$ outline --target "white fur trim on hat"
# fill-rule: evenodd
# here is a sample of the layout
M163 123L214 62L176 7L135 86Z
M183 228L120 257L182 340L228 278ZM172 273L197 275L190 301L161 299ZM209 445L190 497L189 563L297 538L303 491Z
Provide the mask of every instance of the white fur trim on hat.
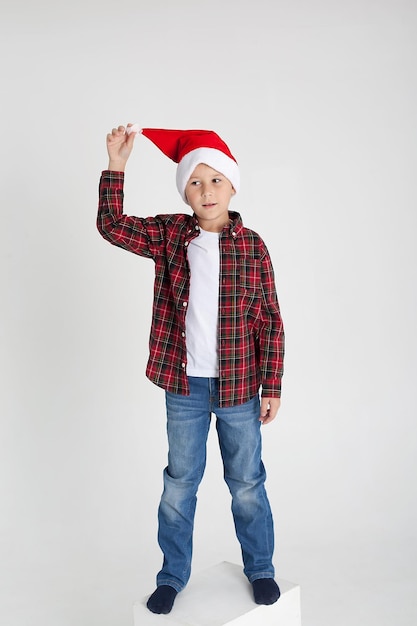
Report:
M231 183L237 193L240 187L240 175L237 163L220 150L213 148L202 147L191 151L184 156L179 163L177 168L176 179L177 188L185 203L189 204L185 194L185 189L188 181L195 168L200 164L206 164L225 176Z

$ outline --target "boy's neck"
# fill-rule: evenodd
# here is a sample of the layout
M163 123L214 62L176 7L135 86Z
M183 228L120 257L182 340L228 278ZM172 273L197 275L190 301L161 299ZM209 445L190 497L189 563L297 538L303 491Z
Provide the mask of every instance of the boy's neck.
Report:
M228 219L223 223L216 223L215 221L211 222L210 220L206 221L207 220L202 220L198 218L197 220L199 225L201 229L207 232L221 233L225 226L230 225L231 221L232 220Z

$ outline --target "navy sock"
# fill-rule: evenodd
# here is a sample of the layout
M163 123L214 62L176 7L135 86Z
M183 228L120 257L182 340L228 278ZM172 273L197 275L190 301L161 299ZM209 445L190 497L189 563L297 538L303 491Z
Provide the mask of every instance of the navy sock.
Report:
M170 613L174 603L177 592L174 588L168 585L162 585L157 587L155 591L150 597L147 602L147 606L150 611L157 614L166 614Z
M257 579L252 582L255 603L265 605L270 605L274 603L279 599L280 595L280 590L277 584L273 578L265 578L261 579Z

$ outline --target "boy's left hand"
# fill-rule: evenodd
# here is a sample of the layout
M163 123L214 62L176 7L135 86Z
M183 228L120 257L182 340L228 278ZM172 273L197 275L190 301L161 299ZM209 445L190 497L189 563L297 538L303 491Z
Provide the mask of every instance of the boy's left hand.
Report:
M261 408L259 420L264 425L268 424L274 420L276 416L280 406L280 398L275 398L261 397Z

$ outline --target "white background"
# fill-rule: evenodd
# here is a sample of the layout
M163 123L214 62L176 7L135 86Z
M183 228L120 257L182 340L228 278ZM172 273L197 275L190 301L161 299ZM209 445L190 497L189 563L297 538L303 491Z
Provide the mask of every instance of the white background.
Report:
M119 626L132 623L132 603L152 591L161 558L156 542L156 517L166 453L163 392L144 378L152 297L153 263L107 245L95 229L98 177L107 164L105 135L115 125L130 121L152 127L216 129L239 160L243 184L232 205L266 241L273 260L288 339L282 408L276 421L264 429L264 458L268 471L268 490L276 521L278 576L301 584L303 626L415 625L417 617L416 594L416 325L417 6L414 0L293 0L221 1L155 0L6 2L2 3L0 27L2 78L1 115L1 245L0 622L6 626ZM223 560L240 561L213 429L210 437L208 469L200 492L196 523L194 572ZM142 215L185 210L175 187L175 165L141 136L127 168L126 212Z

